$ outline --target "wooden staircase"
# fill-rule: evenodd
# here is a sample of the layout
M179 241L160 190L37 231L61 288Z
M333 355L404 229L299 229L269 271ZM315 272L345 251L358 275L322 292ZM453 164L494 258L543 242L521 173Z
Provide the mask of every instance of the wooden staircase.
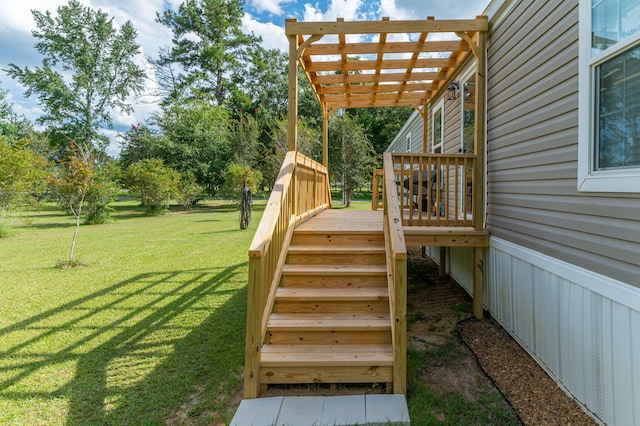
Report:
M279 286L276 291L274 306L267 324L266 342L260 350L260 382L263 387L270 384L331 383L393 383L393 353L385 247L381 214L371 214L368 223L345 223L344 218L338 221L326 212L319 216L302 223L294 230Z

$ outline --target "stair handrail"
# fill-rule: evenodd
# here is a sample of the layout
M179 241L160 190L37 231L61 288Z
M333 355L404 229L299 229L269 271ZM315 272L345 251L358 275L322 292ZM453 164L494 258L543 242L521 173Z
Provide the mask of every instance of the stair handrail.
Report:
M295 151L289 151L286 155L261 219L249 249L249 271L247 297L247 313L245 351L245 379L244 388L245 398L255 398L259 396L260 380L259 360L261 348L266 336L267 321L272 309L278 284L294 228L296 223L331 207L329 180L326 167Z
M394 358L393 385L393 392L397 394L406 394L406 367L407 323L406 319L407 313L407 254L399 199L396 187L393 160L391 153L383 153L384 176L383 181L383 195L384 217L383 223L386 243L387 268L389 293L390 312L392 316L392 338Z

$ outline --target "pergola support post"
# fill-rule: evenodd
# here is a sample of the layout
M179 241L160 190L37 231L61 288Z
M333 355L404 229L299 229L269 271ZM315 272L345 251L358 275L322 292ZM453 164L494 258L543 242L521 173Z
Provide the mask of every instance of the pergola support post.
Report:
M328 147L329 125L329 121L330 115L328 111L327 105L324 101L321 105L322 109L322 164L328 168Z
M476 56L476 82L474 150L476 157L476 164L474 170L473 201L474 199L473 212L475 230L479 231L484 229L485 185L485 128L486 112L485 108L486 98L486 32L480 31L477 37L477 48L474 52ZM483 317L484 270L484 249L476 246L474 256L474 274L473 309L474 315L479 319ZM476 19L488 19L480 16Z
M297 138L298 128L297 124L298 114L298 81L297 46L297 35L289 35L289 56L288 79L288 151L297 151Z

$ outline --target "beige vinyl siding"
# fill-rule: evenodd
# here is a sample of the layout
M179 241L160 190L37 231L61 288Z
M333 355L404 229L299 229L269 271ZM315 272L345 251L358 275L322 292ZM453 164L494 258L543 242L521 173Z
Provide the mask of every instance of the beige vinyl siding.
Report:
M411 134L411 152L418 153L422 153L423 129L423 120L421 115L416 110L410 117L408 121L390 144L386 151L391 152L406 152L406 138L409 133Z
M443 153L448 154L455 154L459 153L461 141L461 96L459 92L457 100L447 100L445 94L444 105L445 126L444 131L444 144Z
M636 194L578 193L577 188L578 128L578 1L535 0L530 2L516 2L503 19L492 27L488 48L487 170L488 204L487 226L492 235L609 277L640 287L640 197Z

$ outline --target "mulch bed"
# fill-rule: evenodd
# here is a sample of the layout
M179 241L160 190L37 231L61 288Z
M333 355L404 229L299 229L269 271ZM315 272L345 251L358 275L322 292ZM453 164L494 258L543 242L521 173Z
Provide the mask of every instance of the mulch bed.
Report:
M598 425L595 421L580 408L577 403L566 394L509 334L492 319L485 318L481 320L468 320L461 323L461 336L463 340L476 356L481 367L492 380L516 411L524 425Z

